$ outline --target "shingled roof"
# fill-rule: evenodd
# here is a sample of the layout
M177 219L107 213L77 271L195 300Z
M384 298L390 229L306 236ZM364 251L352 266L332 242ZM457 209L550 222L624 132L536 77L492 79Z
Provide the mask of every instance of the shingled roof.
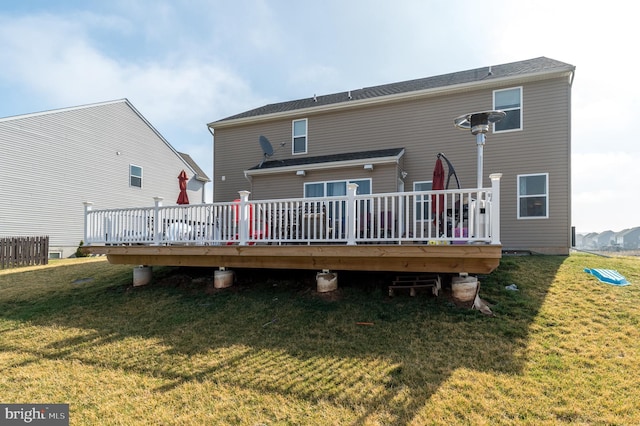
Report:
M325 95L271 104L230 116L212 123L212 124L239 119L293 111L309 108L375 98L412 92L470 83L520 76L558 71L564 71L571 72L576 68L572 65L544 57L457 72L441 75L365 88Z
M205 182L211 182L211 180L193 159L190 155L185 153L179 152L177 153L182 157L184 161L188 163L195 173L195 179Z
M398 157L402 156L405 148L391 148L386 149L356 152L308 157L299 157L281 160L271 160L255 166L248 170L270 169L297 166L307 166L315 164L334 163L362 160L372 160L385 158Z

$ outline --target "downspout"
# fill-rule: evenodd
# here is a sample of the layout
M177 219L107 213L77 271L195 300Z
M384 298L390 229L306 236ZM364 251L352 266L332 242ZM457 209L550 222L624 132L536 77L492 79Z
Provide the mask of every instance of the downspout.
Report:
M252 182L252 178L245 170L244 175L245 179L249 182L250 186L250 190L253 191Z
M573 187L572 178L572 160L571 162L572 154L572 87L575 76L575 67L571 73L569 79L568 108L569 125L568 128L568 168L567 166L568 174L568 186L567 209L569 216L569 240L567 243L570 251L572 247L572 243L571 239L573 224L572 194Z
M207 125L207 128L209 132L212 136L212 161L213 159L212 168L212 202L215 202L215 187L216 183L215 170L215 138L214 131L211 127Z

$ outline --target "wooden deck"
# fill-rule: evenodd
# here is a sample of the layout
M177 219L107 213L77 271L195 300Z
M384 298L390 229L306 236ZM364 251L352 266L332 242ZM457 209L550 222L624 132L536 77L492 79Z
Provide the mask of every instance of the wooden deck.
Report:
M110 263L117 264L216 267L327 270L351 270L374 271L459 273L486 274L492 272L499 264L501 257L501 245L482 244L444 245L409 244L396 245L392 244L365 244L361 245L304 245L200 246L182 245L160 246L133 245L129 246L92 246L84 248L88 253L106 255Z
M423 273L460 273L483 274L490 273L499 265L502 247L500 240L499 174L491 175L492 187L464 189L356 195L358 185L348 184L346 196L265 200L249 200L249 191L239 191L240 198L232 202L194 205L162 206L161 199L156 199L153 207L94 210L90 203L85 203L85 251L92 254L105 254L111 263L120 264L242 268L381 271Z

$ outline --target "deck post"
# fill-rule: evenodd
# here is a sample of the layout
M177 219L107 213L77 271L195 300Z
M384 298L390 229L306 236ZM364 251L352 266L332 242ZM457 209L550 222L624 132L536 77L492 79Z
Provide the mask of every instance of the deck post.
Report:
M348 183L347 186L347 203L345 223L347 224L347 245L356 245L355 237L356 235L356 202L355 197L358 185L354 183Z
M502 173L494 173L489 176L491 180L492 187L491 206L491 214L490 218L491 224L491 244L501 244L500 239L500 180L502 176Z
M153 245L159 245L162 238L162 225L160 219L160 213L159 209L163 203L163 197L156 196L154 199L154 209L153 228L152 233L153 231L153 241L154 241Z
M249 191L239 191L240 196L239 215L239 219L238 223L239 229L239 245L243 246L247 244L249 236L249 215L247 214L248 208L247 204L250 193Z
M89 223L88 212L92 210L92 207L93 203L88 201L84 201L86 202L83 202L84 206L84 243L87 244L89 243Z

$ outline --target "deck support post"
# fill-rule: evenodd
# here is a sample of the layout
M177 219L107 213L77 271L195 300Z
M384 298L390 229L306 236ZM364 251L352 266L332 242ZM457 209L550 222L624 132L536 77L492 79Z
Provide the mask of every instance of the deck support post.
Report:
M160 207L162 207L163 197L158 197L154 197L154 206L153 229L153 241L154 241L153 245L159 245L162 238L162 226L160 216Z
M234 281L234 273L232 270L228 270L224 267L220 267L219 270L214 271L214 288L218 289L225 288L232 286Z
M491 244L501 244L500 239L500 182L502 175L501 173L494 173L489 176L491 180L492 187L490 216L491 226L490 225L491 233Z
M250 216L248 213L248 198L251 192L247 191L239 191L240 196L239 217L238 226L239 224L239 245L243 246L247 245L248 240L249 236L249 224Z
M145 265L141 265L133 268L133 285L134 287L147 285L151 282L152 278L152 267Z
M348 183L347 186L347 192L346 219L345 221L347 225L347 245L356 245L355 237L356 235L356 202L355 198L358 185L354 183Z
M323 271L316 274L317 290L318 293L323 293L333 291L338 288L338 274L330 272L328 269L323 269Z
M467 273L459 273L458 277L453 277L451 285L452 287L452 296L454 304L461 307L471 308L473 305L478 293L479 287L477 277L468 275Z

